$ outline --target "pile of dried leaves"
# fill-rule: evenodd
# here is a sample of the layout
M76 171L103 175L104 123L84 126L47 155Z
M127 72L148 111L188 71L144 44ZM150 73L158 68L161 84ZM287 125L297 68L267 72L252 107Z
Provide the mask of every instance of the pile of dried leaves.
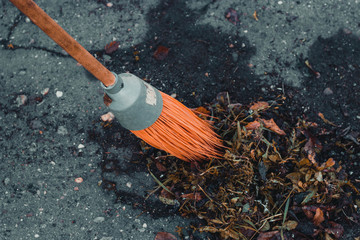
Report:
M358 190L350 181L339 160L331 158L323 158L327 155L322 153L322 144L317 137L330 133L324 128L320 128L316 123L298 119L297 124L287 122L287 117L280 112L284 99L280 96L278 100L269 102L257 102L249 106L238 104L231 104L227 93L220 93L217 98L217 102L210 106L197 108L201 116L213 122L227 147L223 158L208 161L188 163L171 157L158 155L148 158L149 172L160 186L151 193L158 191L160 200L166 204L174 205L178 204L180 213L184 216L196 216L204 221L204 225L192 226L195 231L216 233L223 239L307 239L312 238L339 239L344 231L343 223L356 223L359 219L357 214ZM336 143L346 148L351 148L345 143Z

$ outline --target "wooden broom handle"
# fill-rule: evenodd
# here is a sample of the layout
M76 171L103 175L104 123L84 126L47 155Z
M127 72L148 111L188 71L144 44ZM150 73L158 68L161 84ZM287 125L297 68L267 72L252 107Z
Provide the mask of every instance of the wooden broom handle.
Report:
M48 15L34 2L31 0L9 0L35 24L43 31L54 41L60 46L86 69L91 73L106 86L109 86L115 83L115 76L106 68L93 56L73 38L59 25Z

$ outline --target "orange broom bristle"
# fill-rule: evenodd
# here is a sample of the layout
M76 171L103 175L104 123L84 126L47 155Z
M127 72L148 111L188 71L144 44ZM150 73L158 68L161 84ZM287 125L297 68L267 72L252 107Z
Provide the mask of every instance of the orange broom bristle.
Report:
M162 112L156 122L146 129L135 131L130 131L150 145L154 147L165 151L184 161L193 161L220 157L221 155L222 142L209 123L199 118L194 112L172 97L164 93L160 92L163 99L163 107Z

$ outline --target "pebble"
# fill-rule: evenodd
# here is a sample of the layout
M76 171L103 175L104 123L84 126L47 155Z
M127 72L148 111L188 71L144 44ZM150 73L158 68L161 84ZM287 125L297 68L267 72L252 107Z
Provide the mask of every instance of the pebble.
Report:
M78 147L78 149L82 149L86 147L82 144L79 144Z
M42 90L41 93L41 94L45 96L47 93L48 95L49 89L50 88L46 88Z
M21 70L19 73L19 75L23 75L21 76L26 75L26 71L25 70Z
M93 221L96 223L100 223L106 220L105 219L104 217L96 217Z
M27 100L28 99L26 95L20 95L16 98L16 102L18 107L24 105L25 105L25 104Z
M327 87L329 88L325 88L323 92L325 95L329 95L333 94L333 90L332 92L331 88Z
M69 133L68 132L67 129L63 126L59 126L57 132L57 133L61 135L65 135Z
M63 96L63 92L61 91L56 91L56 96L59 98Z
M5 178L4 181L4 185L8 185L10 182L10 178Z
M127 182L126 185L129 189L130 188L132 187L132 183L131 182Z

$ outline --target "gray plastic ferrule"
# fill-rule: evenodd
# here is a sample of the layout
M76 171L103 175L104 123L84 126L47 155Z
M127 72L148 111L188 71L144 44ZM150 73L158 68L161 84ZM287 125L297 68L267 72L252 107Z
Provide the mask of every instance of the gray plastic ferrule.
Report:
M112 100L112 101L109 107L111 111L123 127L129 130L142 130L151 126L159 117L162 111L163 105L163 101L160 93L158 90L134 75L129 73L114 74L116 78L114 84L107 87L101 84L105 92Z

